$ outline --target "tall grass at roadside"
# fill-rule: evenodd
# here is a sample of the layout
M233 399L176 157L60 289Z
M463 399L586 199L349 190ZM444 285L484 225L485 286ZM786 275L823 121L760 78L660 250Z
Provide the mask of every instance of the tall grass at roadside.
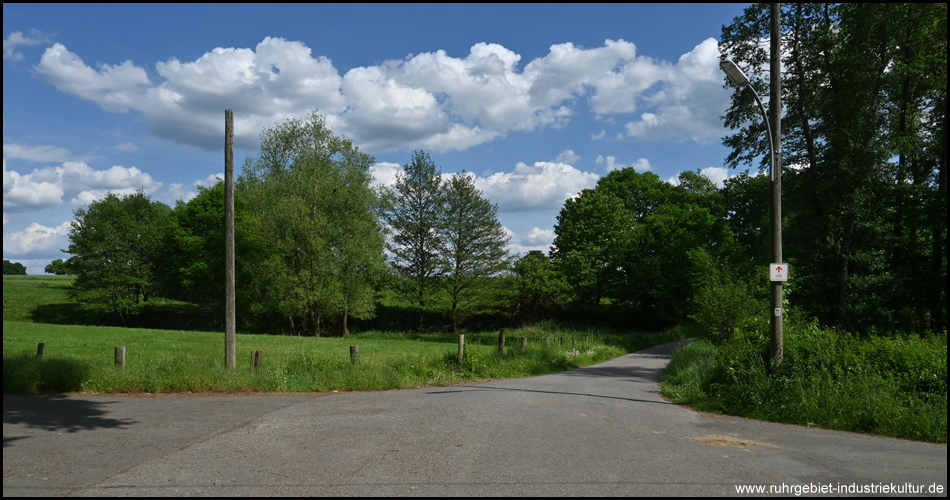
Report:
M71 392L100 393L239 392L309 392L394 389L446 385L480 380L530 376L593 364L626 354L624 345L675 340L669 335L651 337L594 330L577 331L550 329L509 330L505 356L497 355L497 332L466 334L465 361L457 363L457 335L427 335L367 332L345 338L321 338L239 334L237 340L238 367L232 371L224 368L224 334L214 333L4 322L4 393ZM114 365L114 346L126 346L126 366L119 368ZM254 371L249 367L252 350L262 350L263 364ZM350 363L349 345L359 345L360 364ZM38 342L46 343L42 360L34 359ZM521 336L530 337L527 351L521 351ZM561 336L565 336L565 347L560 347ZM612 346L603 343L609 335Z
M698 339L677 351L661 380L664 394L675 401L699 409L768 420L942 443L947 442L947 334L940 335L861 338L812 324L786 326L784 340L784 360L781 368L773 376L767 366L768 339L763 335L752 333L738 335L720 345Z

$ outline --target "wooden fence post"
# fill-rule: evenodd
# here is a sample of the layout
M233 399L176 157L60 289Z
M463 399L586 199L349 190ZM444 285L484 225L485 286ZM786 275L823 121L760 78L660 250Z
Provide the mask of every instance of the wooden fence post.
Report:
M262 350L252 350L251 368L254 370L261 365L262 361Z
M43 353L45 347L45 343L38 343L37 351L36 355L36 359L42 359Z
M125 365L126 353L126 346L115 346L115 365L121 367Z
M464 353L464 334L459 334L458 343L458 361L460 365L463 363Z
M521 339L521 347L523 351L527 349L528 343L528 337L524 336Z
M359 354L358 345L349 345L351 363L356 365L360 364L360 359Z
M565 338L566 337L562 336L560 338L560 346L563 348L565 345Z
M498 350L498 354L502 356L504 355L505 337L505 328L501 328L499 336Z

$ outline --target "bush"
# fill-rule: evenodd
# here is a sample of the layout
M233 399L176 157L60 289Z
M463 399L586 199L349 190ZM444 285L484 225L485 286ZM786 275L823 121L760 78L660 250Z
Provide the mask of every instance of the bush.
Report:
M717 345L730 340L739 328L753 320L756 316L761 317L766 309L763 303L755 298L749 285L733 276L725 269L717 265L706 251L699 249L689 252L691 266L697 270L692 301L693 312L690 316L701 328L704 336Z
M768 364L768 337L763 333L746 333L717 344L703 340L677 351L663 376L664 394L676 401L701 409L774 421L946 443L947 433L947 368L946 335L906 336L862 338L812 323L788 324L785 330L784 361L777 373L771 373Z

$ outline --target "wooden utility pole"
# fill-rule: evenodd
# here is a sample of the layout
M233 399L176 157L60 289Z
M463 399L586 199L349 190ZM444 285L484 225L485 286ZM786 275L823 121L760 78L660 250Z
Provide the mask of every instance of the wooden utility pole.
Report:
M236 365L236 343L235 270L235 236L234 213L234 143L233 110L227 109L225 113L225 222L226 229L225 234L225 303L226 314L225 321L225 363L227 369L234 369Z
M770 194L771 238L771 263L783 263L782 244L781 168L781 40L780 3L772 3L770 7L771 13L770 56L770 89L769 118L771 122L771 134L773 161ZM772 313L770 317L770 355L773 368L777 368L783 361L783 281L771 281L771 301Z

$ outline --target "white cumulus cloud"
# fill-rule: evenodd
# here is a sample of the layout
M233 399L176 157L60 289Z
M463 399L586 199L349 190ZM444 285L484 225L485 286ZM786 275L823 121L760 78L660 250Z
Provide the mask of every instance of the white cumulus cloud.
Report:
M692 51L682 56L676 64L668 68L668 74L664 76L665 85L658 91L643 99L646 106L654 110L642 113L639 120L626 123L626 130L628 137L646 140L653 140L677 138L702 142L721 137L722 127L719 116L728 106L728 97L721 87L722 78L718 66L719 59L718 44L715 39L710 38L697 45Z
M235 135L237 148L256 148L259 132L292 116L301 116L317 107L334 130L349 137L364 150L378 152L421 147L438 151L462 150L503 137L510 131L531 131L541 127L560 127L567 123L584 101L597 116L640 111L639 120L626 124L627 137L641 139L678 138L704 140L721 135L719 115L728 98L720 83L716 42L710 38L674 63L638 56L635 45L623 40L606 40L601 47L586 48L567 43L552 45L545 56L525 62L519 54L499 44L479 42L463 57L455 57L442 50L411 55L372 66L351 68L343 76L327 57L316 55L303 42L267 37L253 48L215 48L193 61L170 60L155 63L154 78L131 61L91 67L59 42L48 48L35 69L40 76L60 90L95 102L105 109L118 112L133 109L143 113L149 131L157 136L210 150L220 149L223 109L235 109ZM591 137L604 138L604 131Z
M63 258L60 250L68 247L68 232L72 222L65 222L55 227L48 227L34 222L22 231L8 233L3 235L3 257L23 255L37 256L46 255L56 258Z
M20 46L29 46L45 44L49 42L49 37L43 33L36 30L31 30L30 35L25 37L21 31L12 31L3 41L3 60L23 60L23 54L15 49Z
M593 187L600 178L597 174L581 171L566 163L550 162L536 162L531 166L519 162L511 172L498 172L486 177L476 177L475 182L476 187L484 192L487 198L498 204L500 212L513 212L543 210L556 210L561 207L566 199L574 196L582 190Z
M647 159L641 158L630 164L626 164L618 162L615 156L609 156L605 157L600 154L595 161L595 165L605 165L607 172L618 170L629 167L631 167L638 172L642 172L651 171L653 168Z
M511 254L516 255L522 255L532 250L542 250L546 255L549 251L555 237L553 229L542 229L535 227L530 230L525 234L517 234L505 227L504 229L509 239L508 249Z
M68 199L75 208L101 198L108 192L119 194L129 194L140 188L147 193L152 193L161 187L162 183L156 181L148 174L135 167L114 166L106 170L96 170L82 162L66 162L59 166L36 169L26 175L7 168L6 157L3 161L3 212L28 212L57 205Z

